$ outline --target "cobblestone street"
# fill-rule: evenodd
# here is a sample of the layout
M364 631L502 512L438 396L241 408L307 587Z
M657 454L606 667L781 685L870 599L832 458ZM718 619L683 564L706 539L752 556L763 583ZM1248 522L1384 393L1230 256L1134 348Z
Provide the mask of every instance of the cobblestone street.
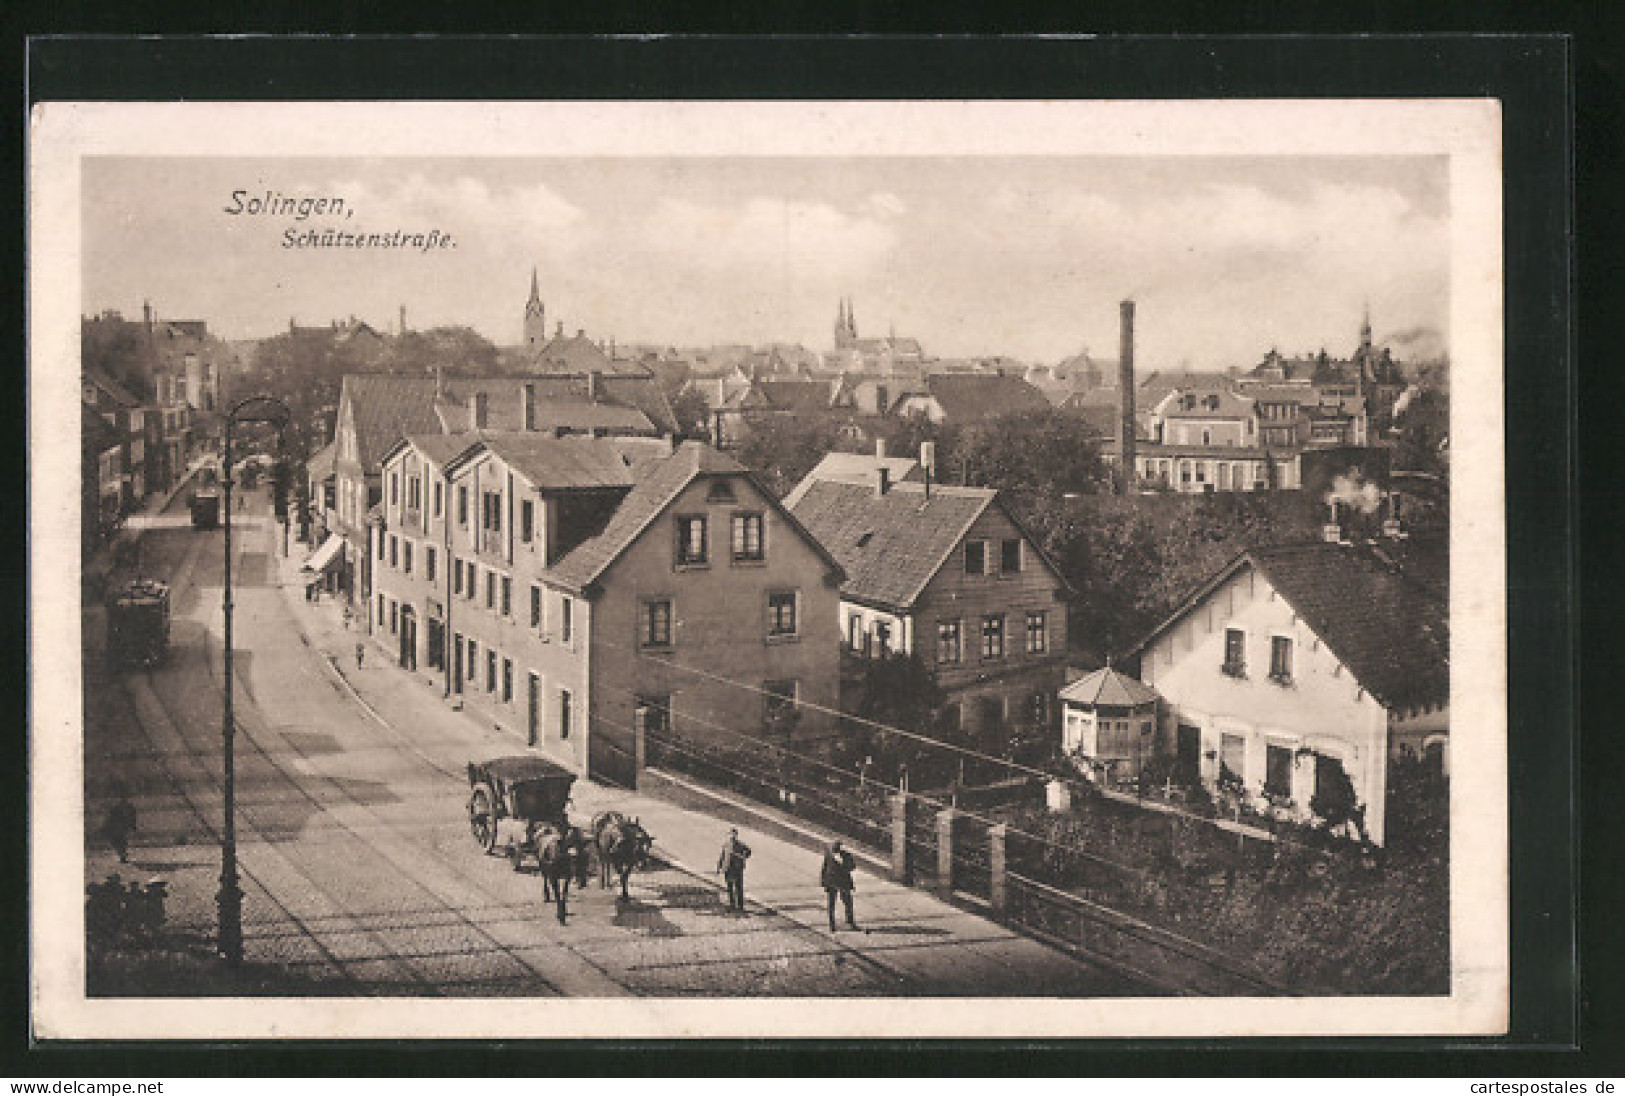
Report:
M866 870L858 874L859 933L826 931L816 834L769 833L706 808L706 797L678 788L636 795L578 780L570 813L580 822L607 808L638 816L656 839L650 869L633 875L629 903L594 883L570 897L568 923L560 926L535 874L515 874L506 859L483 856L467 830L465 762L524 751L522 742L468 712L453 711L431 684L392 665L385 650L373 646L360 669L337 603L306 603L297 568L307 549L296 543L285 561L264 492L249 492L248 511L236 517L235 589L238 833L248 965L310 992L369 995L1076 996L1135 993L1126 980ZM170 659L154 671L101 680L99 609L87 609L87 880L161 876L170 882L170 926L203 939L214 932L221 808L221 533L193 531L174 505L146 522L144 568L172 583L175 611ZM713 868L723 834L736 821L751 847L747 914L730 914ZM140 819L127 867L95 835L116 777L128 784Z

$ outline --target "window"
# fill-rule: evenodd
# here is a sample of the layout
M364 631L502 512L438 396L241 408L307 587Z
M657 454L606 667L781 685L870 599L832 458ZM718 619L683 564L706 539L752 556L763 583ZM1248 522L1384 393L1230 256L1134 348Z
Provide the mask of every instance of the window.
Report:
M1207 473L1208 465L1204 460L1203 462L1197 462L1195 468L1195 478L1197 483L1203 483L1207 482Z
M559 693L559 727L561 740L569 739L571 731L572 705L572 695L569 690L561 689Z
M382 626L386 616L386 599L383 594L379 594L377 598L377 617L380 628Z
M529 625L533 628L539 628L542 617L542 588L533 584L530 588L530 606Z
M1191 470L1189 461L1179 461L1179 476L1181 484L1187 484L1191 482Z
M443 506L443 484L437 481L434 485L433 496L433 516L437 518L441 517Z
M457 520L459 525L464 526L468 525L468 487L460 485L457 490Z
M464 587L464 576L463 572L462 561L454 556L451 560L451 568L453 575L454 589L454 593L459 594L463 593Z
M389 540L389 563L391 567L397 567L399 562L399 538L395 535L390 535Z
M1047 614L1042 611L1035 611L1026 613L1026 650L1028 654L1040 655L1047 652Z
M1001 571L1005 573L1019 573L1022 569L1022 541L1018 538L1006 539L1001 542Z
M466 561L466 573L465 594L467 599L473 601L477 595L477 566L471 561Z
M470 683L477 682L478 676L478 662L477 658L478 648L476 641L470 638L467 643L467 678Z
M852 651L861 651L863 646L863 622L861 614L854 612L848 615L848 645Z
M1222 668L1223 672L1231 676L1240 677L1245 676L1246 658L1246 643L1245 634L1241 629L1227 628L1225 636L1225 658Z
M647 601L643 604L642 625L640 639L641 646L648 648L663 648L672 646L672 603L668 600Z
M792 636L797 634L797 593L793 591L775 591L768 594L769 636Z
M521 540L525 543L529 543L533 540L534 528L534 500L526 499L521 502Z
M708 556L706 518L702 516L681 516L676 519L677 539L676 563L681 566L703 565L707 562Z
M389 628L392 635L398 633L398 603L391 599L389 606Z
M503 576L501 580L501 611L503 616L510 616L512 611L511 607L512 593L512 579L508 576Z
M1277 636L1271 639L1271 654L1270 679L1282 684L1291 683L1293 671L1293 643L1290 638Z
M421 478L415 475L408 479L408 507L415 511L421 509L422 494L421 487Z
M798 684L795 680L772 680L764 682L764 726L767 730L787 732L791 729L796 716Z
M486 657L487 666L486 683L487 692L495 692L497 685L497 653L493 650L487 648Z
M875 639L875 652L877 657L884 658L890 654L890 644L891 626L889 622L876 622L874 631Z
M399 488L399 478L398 473L391 472L390 477L390 481L389 500L392 507L398 504Z
M760 513L739 513L732 516L732 534L731 547L733 560L737 562L757 562L765 559L763 536L764 516Z
M986 543L982 541L967 541L964 548L964 570L967 575L981 575L985 573L986 565Z
M403 543L403 569L405 573L411 574L413 570L413 542L408 539Z
M482 492L482 529L498 534L501 530L501 492Z
M494 609L496 600L496 577L495 572L487 570L486 574L485 593L485 604L488 609Z
M727 479L716 479L711 482L707 498L707 502L734 502L736 497L731 482Z
M961 621L957 620L939 621L937 629L938 636L936 660L939 665L956 665L961 663L963 658L962 628Z
M1292 752L1290 748L1269 743L1266 748L1266 774L1264 788L1266 794L1283 797L1291 797Z
M436 577L436 567L437 555L436 548L432 546L427 546L425 550L425 571L427 580L433 582Z
M561 641L566 644L571 643L573 634L573 599L567 596L561 598L561 610L560 623Z
M511 703L513 694L513 664L511 659L505 657L502 661L502 701Z
M1004 617L1000 615L984 616L982 623L982 658L987 659L1000 659L1004 657Z
M376 533L377 539L377 557L380 563L386 559L386 538L381 530Z

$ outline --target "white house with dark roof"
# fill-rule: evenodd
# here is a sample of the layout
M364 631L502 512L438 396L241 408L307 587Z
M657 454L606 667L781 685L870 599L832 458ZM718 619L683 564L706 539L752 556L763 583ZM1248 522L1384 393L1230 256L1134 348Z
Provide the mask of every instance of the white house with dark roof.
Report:
M1019 726L1046 730L1053 726L1053 698L1065 675L1068 585L991 489L944 486L927 482L893 483L886 458L880 458L868 483L811 475L788 496L791 511L846 570L840 593L839 618L844 645L859 658L916 654L933 673L950 701L949 719L975 735Z
M1372 841L1384 841L1389 759L1406 749L1431 758L1443 769L1448 765L1449 631L1442 544L1395 540L1364 544L1323 542L1253 549L1242 553L1194 593L1134 650L1141 681L1161 694L1164 704L1156 737L1159 752L1174 756L1188 779L1215 786L1222 776L1235 779L1256 802L1272 801L1300 817L1308 817L1315 792L1341 765L1365 810L1364 820Z

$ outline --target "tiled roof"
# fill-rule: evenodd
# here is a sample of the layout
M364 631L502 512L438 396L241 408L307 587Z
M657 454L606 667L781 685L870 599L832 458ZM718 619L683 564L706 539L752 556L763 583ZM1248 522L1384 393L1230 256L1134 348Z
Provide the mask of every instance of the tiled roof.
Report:
M1093 672L1064 687L1059 693L1060 699L1088 705L1118 707L1133 707L1153 702L1160 698L1160 694L1153 688L1108 666Z
M841 592L856 599L905 608L911 606L981 514L994 502L996 491L981 488L933 487L928 498L922 485L903 483L878 496L872 486L825 480L810 484L791 511L837 560L848 575Z
M803 495L815 482L830 481L874 487L878 470L881 466L887 468L892 483L923 480L923 470L918 461L911 457L878 457L871 453L863 454L832 452L825 455L819 462L785 498L785 505L793 510Z
M137 407L142 402L123 385L103 370L92 366L83 368L84 376L108 394L115 402L127 407Z
M828 382L812 380L776 380L758 382L758 386L773 409L801 412L822 410L828 407L831 399L831 387Z
M1176 613L1138 646L1137 651L1200 603L1232 575L1249 565L1255 567L1362 686L1387 708L1445 702L1449 693L1449 620L1446 588L1447 548L1438 541L1384 542L1372 545L1317 542L1252 549L1241 554L1186 601Z
M619 450L591 437L557 438L525 433L490 434L484 438L485 447L541 489L583 489L629 487L635 482L630 463Z
M307 476L325 477L333 473L336 454L336 442L332 442L318 450L307 458L305 463Z
M409 435L403 439L435 464L443 468L478 442L481 435L469 433L444 434L439 433Z
M646 465L635 478L636 482L612 515L602 531L573 548L550 569L552 576L579 589L592 584L670 504L697 475L712 473L745 473L743 466L711 448L694 442L686 442L669 458Z
M926 378L926 389L942 408L947 420L957 423L972 422L1007 414L1050 408L1049 402L1040 391L1020 377L984 374L932 374Z
M1165 418L1180 419L1208 419L1216 417L1230 418L1247 417L1252 413L1252 404L1250 400L1236 395L1228 389L1189 392L1196 406L1186 409L1183 399L1176 397L1163 414Z
M522 411L522 383L532 383L536 388L539 431L557 428L676 432L670 405L654 378L647 376L606 376L600 379L597 402L588 400L589 380L584 377L489 378L447 378L438 397L434 378L349 373L342 381L355 415L359 462L364 469L375 470L390 447L403 436L467 431L468 405L477 391L487 394L487 430L518 430Z

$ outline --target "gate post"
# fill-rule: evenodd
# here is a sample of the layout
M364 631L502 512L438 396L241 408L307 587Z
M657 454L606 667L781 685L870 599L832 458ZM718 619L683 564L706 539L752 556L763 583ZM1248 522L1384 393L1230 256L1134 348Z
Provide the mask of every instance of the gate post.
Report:
M953 888L953 868L954 836L956 812L951 806L939 811L936 816L937 854L935 889L944 896L951 895Z
M990 899L993 910L996 915L1003 916L1007 908L1007 873L1006 852L1007 824L999 823L990 827L988 835L989 843Z
M899 792L891 797L891 813L890 836L891 843L890 866L890 874L893 881L900 882L907 882L909 875L908 824L909 804L907 794Z

